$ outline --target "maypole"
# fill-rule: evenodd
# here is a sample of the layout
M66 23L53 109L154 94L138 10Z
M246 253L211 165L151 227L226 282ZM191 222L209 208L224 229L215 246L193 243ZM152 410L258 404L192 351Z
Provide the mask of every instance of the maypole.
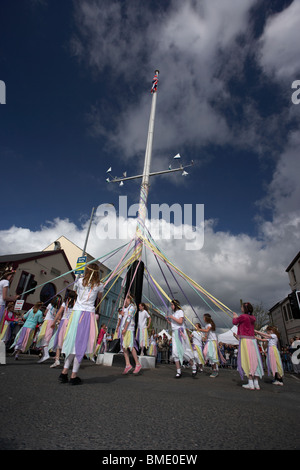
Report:
M129 270L127 274L127 279L125 293L129 291L134 294L137 305L140 303L142 296L142 290L144 265L141 259L142 257L143 241L145 235L144 233L147 211L147 203L150 185L150 170L152 154L152 150L155 118L157 95L158 75L160 70L155 70L151 91L152 95L152 101L149 121L147 141L144 162L144 166L140 191L139 206L135 237L134 262Z
M142 254L143 240L140 236L141 233L144 237L144 228L146 219L147 209L147 201L149 192L150 184L149 182L150 178L150 170L152 155L152 150L154 129L155 115L156 109L157 93L158 75L159 71L156 69L154 77L151 91L152 95L152 101L149 122L147 142L145 154L143 174L140 192L138 217L137 220L135 248L136 259L140 261Z

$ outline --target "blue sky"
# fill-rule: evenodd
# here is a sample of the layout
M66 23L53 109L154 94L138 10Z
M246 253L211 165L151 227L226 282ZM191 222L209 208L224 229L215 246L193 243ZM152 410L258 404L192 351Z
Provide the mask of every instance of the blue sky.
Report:
M299 250L299 194L297 172L299 168L298 146L300 142L299 107L291 102L292 82L300 78L299 37L297 26L300 16L299 0L289 1L159 1L13 0L0 3L0 79L6 83L6 104L0 106L0 146L2 186L0 235L2 253L40 250L63 233L81 246L92 207L108 202L118 206L119 195L127 195L129 204L138 202L139 182L128 182L122 187L106 184L106 169L112 165L114 175L142 173L151 101L150 89L154 70L160 69L153 148L152 171L165 170L179 152L184 163L197 162L185 179L179 174L152 178L149 203L204 204L207 227L204 246L198 256L194 274L199 266L215 275L204 275L203 280L208 289L226 280L230 285L220 287L220 294L232 305L234 296L241 298L239 290L256 302L262 301L270 306L289 290L285 268ZM103 247L92 231L89 250L97 257ZM179 262L190 267L188 253ZM273 273L266 282L265 275L267 270ZM248 279L256 272L250 284ZM256 291L263 284L262 292Z

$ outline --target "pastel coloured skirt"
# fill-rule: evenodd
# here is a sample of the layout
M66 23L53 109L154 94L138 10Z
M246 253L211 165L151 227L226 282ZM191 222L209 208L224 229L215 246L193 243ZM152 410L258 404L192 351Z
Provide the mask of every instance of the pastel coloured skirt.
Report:
M35 328L31 328L25 327L23 326L18 333L13 344L11 348L15 347L15 350L18 350L24 353L28 351L32 344L34 339L35 333Z
M5 310L5 304L1 306L0 309L0 331L2 330L3 322L4 324Z
M147 355L151 356L155 356L156 358L157 354L157 347L156 342L151 342L147 352Z
M54 321L55 320L45 320L42 325L38 334L36 342L36 346L37 348L44 347L48 346L51 339L54 333L54 329L52 328Z
M85 355L90 358L92 358L95 352L98 333L98 328L96 320L95 313L93 312L77 310L73 310L69 319L62 347L62 352L67 357L72 354L75 354L79 364Z
M218 346L218 342L215 340L207 340L205 344L203 349L203 353L206 363L208 360L210 364L216 364L220 365L220 363L224 363L226 362L220 351L219 347Z
M184 360L189 361L191 360L194 361L194 355L189 338L185 329L184 328L180 328L172 331L172 355L174 360L179 361L182 365Z
M275 346L269 346L268 349L267 357L267 361L268 375L272 375L274 377L277 372L281 377L285 374L284 373L282 363L282 362L278 348Z
M68 323L68 319L62 319L60 322L58 327L54 334L53 334L49 343L49 351L55 351L58 349L62 350L62 347L67 327Z
M0 341L2 341L6 343L8 343L11 337L12 327L13 327L13 323L8 321L5 321L4 326L3 324L2 330L0 334Z
M197 364L201 364L204 365L205 363L205 361L201 347L199 345L195 345L193 342L192 347L194 354L194 358Z
M255 376L262 378L264 374L262 362L261 357L256 339L253 337L240 337L239 348L238 353L237 364L237 368L242 379L245 374L248 378L251 374L252 377Z
M140 348L144 347L147 348L148 348L149 344L149 338L147 328L142 329L138 328L137 329L136 336L136 340L138 343Z
M135 338L134 331L127 330L124 336L122 336L122 339L121 344L123 349L128 349L132 350L134 347L138 352L138 346Z

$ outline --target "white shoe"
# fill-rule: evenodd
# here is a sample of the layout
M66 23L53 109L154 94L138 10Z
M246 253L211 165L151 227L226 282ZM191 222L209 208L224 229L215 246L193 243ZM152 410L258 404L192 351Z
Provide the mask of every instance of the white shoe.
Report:
M51 355L47 354L43 356L42 357L37 363L41 363L45 361L51 357L49 356Z
M60 365L60 361L59 360L55 360L55 361L50 367L50 368L54 368Z
M254 385L253 387L248 384L244 384L246 385L242 385L243 388L251 390L255 390Z

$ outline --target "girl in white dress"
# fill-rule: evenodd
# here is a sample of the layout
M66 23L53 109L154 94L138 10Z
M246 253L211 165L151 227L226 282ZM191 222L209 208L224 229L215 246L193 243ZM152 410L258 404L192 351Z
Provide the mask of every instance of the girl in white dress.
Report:
M192 376L195 377L197 372L196 364L195 362L194 355L186 329L184 322L184 314L182 310L178 300L173 299L171 302L171 307L173 314L166 317L167 321L171 324L172 328L172 353L176 366L176 373L175 378L181 378L181 366L186 359L192 367Z
M201 327L200 323L196 323L195 325L196 331L195 329L192 333L192 346L194 353L195 360L199 367L201 371L203 371L203 367L205 364L205 360L203 354L203 332L199 331Z
M264 338L256 338L260 341L264 341L268 343L267 354L267 361L268 375L272 375L274 379L273 384L283 386L283 376L284 374L282 362L279 350L278 349L278 345L279 333L276 327L272 326L268 326L265 333L260 331L254 330L256 334L258 334Z
M55 361L49 368L54 368L60 365L60 356L63 343L69 319L73 310L77 295L75 291L70 291L67 296L64 302L63 302L54 319L54 321L51 327L53 331L58 323L57 331L53 335L50 341L49 346L49 351L56 351Z
M37 363L41 363L45 361L50 358L48 346L51 339L54 331L52 327L54 323L55 316L57 312L61 306L62 302L62 297L58 294L48 305L45 312L45 319L41 327L37 337L36 344L36 348L42 348L42 352L43 354L41 358Z
M207 334L207 339L203 350L205 361L209 361L212 367L212 373L210 377L218 377L218 367L221 361L225 363L225 360L221 354L218 347L218 343L217 336L215 332L215 324L212 319L210 314L204 314L203 319L206 324L206 328L200 328L197 330Z
M91 359L94 355L98 333L98 328L95 313L95 302L97 298L100 300L102 296L103 286L100 281L100 272L99 267L96 263L92 263L86 267L84 277L77 279L74 285L74 289L77 293L77 298L72 313L68 322L68 325L63 343L62 352L66 357L63 370L58 380L63 383L68 382L68 371L73 363L70 380L70 384L75 385L81 384L81 380L77 375L82 360L85 355Z
M134 359L136 365L133 374L135 375L139 373L142 367L139 361L137 353L138 347L136 342L134 333L135 329L135 315L137 308L133 298L129 293L125 298L124 319L124 326L122 332L122 337L123 339L122 344L125 360L126 365L123 374L125 375L129 373L132 369L130 362L129 351L130 350Z
M151 322L151 318L149 314L148 309L145 303L141 303L140 302L139 307L138 326L136 334L136 339L138 344L141 351L140 355L144 355L144 348L148 349L149 343L149 339L148 330L150 326Z

